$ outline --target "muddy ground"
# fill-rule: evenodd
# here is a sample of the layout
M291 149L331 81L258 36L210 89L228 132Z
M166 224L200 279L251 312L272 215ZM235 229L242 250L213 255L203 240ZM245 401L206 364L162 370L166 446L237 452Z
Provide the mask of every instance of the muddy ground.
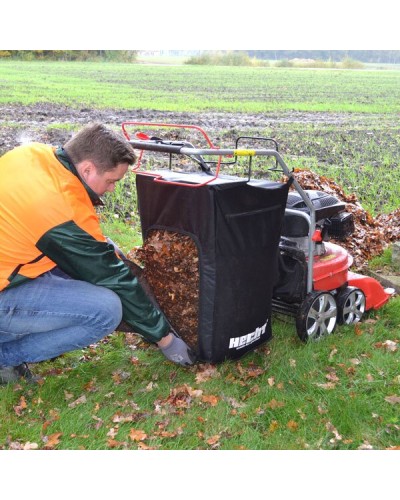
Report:
M146 110L134 110L129 111L108 109L103 110L84 108L74 108L53 104L41 103L30 106L8 105L0 105L0 153L4 153L27 139L56 145L62 144L71 137L72 132L65 128L57 128L57 124L64 124L82 126L90 122L97 121L113 127L119 127L123 121L135 121L169 123L179 123L197 125L205 129L212 141L218 143L220 139L228 140L248 130L255 131L285 123L324 124L339 125L346 122L347 118L344 114L295 112L282 114L270 114L266 115L225 113L219 112L195 113L187 113L165 112Z

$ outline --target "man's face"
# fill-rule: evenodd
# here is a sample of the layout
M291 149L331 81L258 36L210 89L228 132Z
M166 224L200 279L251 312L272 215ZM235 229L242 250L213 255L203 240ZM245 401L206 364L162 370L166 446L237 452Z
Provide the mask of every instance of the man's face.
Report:
M120 163L112 170L107 171L103 173L98 172L94 164L92 163L82 170L81 176L86 183L97 195L101 196L105 193L114 191L116 183L124 177L129 167L129 163Z

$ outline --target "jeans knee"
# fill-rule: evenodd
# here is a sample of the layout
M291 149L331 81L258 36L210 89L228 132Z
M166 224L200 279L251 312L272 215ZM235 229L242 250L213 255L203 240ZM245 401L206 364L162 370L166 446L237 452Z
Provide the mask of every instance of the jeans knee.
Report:
M109 333L113 332L122 320L122 314L123 314L121 301L118 295L114 292L108 289L104 289L104 295L99 305L99 313L98 318L100 323L105 326L104 327L108 334Z

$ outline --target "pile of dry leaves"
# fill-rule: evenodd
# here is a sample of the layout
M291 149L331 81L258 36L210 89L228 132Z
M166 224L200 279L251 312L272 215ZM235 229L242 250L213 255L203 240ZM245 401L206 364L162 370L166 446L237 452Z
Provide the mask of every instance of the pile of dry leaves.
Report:
M380 255L387 246L392 242L400 239L400 208L390 214L380 215L374 219L360 204L355 194L346 195L341 187L332 180L324 176L320 176L311 170L295 170L295 177L303 189L320 190L335 196L338 200L346 203L346 211L353 214L355 227L354 233L343 241L337 242L343 247L347 249L354 259L352 270L361 271L366 268L369 260L375 256Z

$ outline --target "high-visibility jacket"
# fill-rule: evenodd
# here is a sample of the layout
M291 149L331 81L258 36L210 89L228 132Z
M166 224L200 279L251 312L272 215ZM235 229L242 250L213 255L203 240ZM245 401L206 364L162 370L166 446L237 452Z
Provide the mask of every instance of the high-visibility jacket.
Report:
M37 143L14 148L0 158L0 291L12 287L17 286L58 266L73 278L82 280L111 289L120 297L123 308L123 318L135 331L150 341L156 342L168 333L169 325L163 314L155 307L127 266L115 253L113 245L109 244L102 232L94 205L101 202L100 198L81 180L74 166L63 149Z

